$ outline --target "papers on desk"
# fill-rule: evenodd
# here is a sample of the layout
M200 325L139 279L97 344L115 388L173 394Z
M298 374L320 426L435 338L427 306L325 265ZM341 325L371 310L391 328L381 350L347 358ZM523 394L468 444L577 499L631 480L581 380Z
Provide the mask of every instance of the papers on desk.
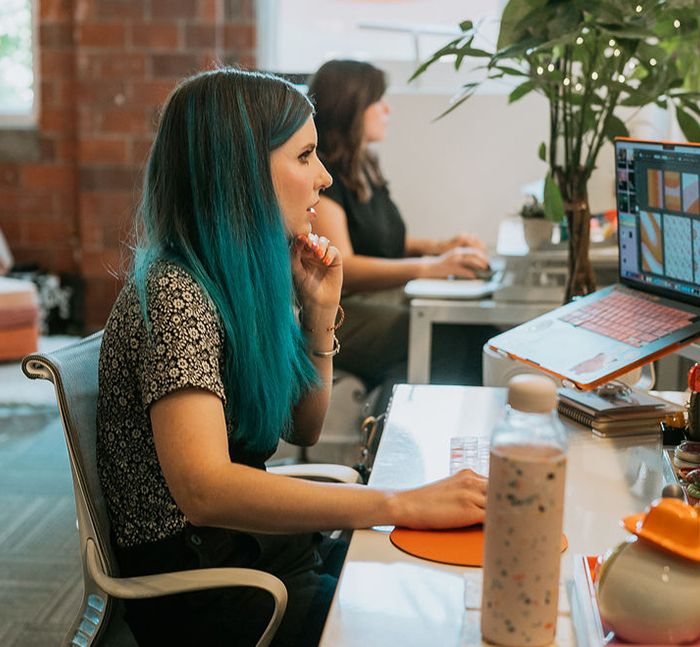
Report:
M601 436L615 436L660 433L660 423L669 414L684 410L680 405L676 405L638 390L629 387L619 394L606 395L600 390L583 392L574 389L562 388L559 392L559 413L591 428L594 434Z
M484 298L493 294L500 284L496 281L492 280L487 281L478 279L415 279L408 282L404 289L405 295L409 298L450 299L468 300Z

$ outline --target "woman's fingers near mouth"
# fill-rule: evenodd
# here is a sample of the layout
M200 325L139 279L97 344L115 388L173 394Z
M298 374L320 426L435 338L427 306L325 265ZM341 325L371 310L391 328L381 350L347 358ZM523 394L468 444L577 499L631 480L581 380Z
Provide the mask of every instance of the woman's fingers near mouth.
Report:
M323 235L318 238L318 245L315 251L319 259L323 259L328 249L329 245L329 239Z

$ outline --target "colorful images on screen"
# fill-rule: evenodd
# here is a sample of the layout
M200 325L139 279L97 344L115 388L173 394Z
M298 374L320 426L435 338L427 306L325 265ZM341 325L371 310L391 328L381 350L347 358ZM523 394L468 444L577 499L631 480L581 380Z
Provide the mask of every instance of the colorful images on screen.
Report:
M642 265L644 271L659 274L663 274L663 244L661 236L661 217L659 214L643 211L640 214Z
M676 211L681 211L680 177L680 173L675 171L664 171L664 200L666 209Z
M682 178L682 182L683 190L682 194L683 198L683 211L689 214L700 215L699 186L699 178L696 174L683 173Z
M693 263L695 270L695 283L700 283L700 221L693 220Z
M666 274L670 277L689 282L693 282L692 249L692 220L686 217L667 214L663 216L664 222L664 232L663 239Z
M662 171L658 169L647 169L648 206L651 208L663 208L663 178Z

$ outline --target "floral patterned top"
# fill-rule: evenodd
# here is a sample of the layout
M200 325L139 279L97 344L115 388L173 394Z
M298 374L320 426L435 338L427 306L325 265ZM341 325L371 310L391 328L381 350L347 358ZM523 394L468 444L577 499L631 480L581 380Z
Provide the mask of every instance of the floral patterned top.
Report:
M97 411L97 460L99 474L118 547L130 547L167 538L183 530L188 521L171 496L157 458L148 407L167 394L185 387L206 389L217 395L225 403L226 396L221 374L224 334L215 306L195 281L184 269L170 262L160 261L150 271L147 283L147 295L150 335L144 322L133 280L127 283L117 299L105 328L99 363L99 391ZM251 456L235 448L231 422L227 420L231 460L262 467L267 456Z

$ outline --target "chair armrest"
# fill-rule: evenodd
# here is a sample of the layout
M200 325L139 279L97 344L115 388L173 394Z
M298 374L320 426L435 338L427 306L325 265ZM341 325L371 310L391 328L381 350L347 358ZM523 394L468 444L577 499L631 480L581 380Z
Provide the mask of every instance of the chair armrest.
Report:
M270 621L257 645L263 647L269 644L283 617L287 603L287 590L282 581L272 574L259 570L243 568L213 568L189 570L152 575L123 578L110 577L105 573L100 561L98 550L93 540L88 538L86 545L86 563L91 576L97 585L107 594L120 599L139 599L157 597L178 593L216 588L241 586L258 588L267 591L274 599L274 610Z
M267 471L271 473L298 478L303 478L313 480L318 480L331 481L343 483L358 483L362 482L360 475L357 471L350 467L336 464L310 463L299 464L268 467Z

